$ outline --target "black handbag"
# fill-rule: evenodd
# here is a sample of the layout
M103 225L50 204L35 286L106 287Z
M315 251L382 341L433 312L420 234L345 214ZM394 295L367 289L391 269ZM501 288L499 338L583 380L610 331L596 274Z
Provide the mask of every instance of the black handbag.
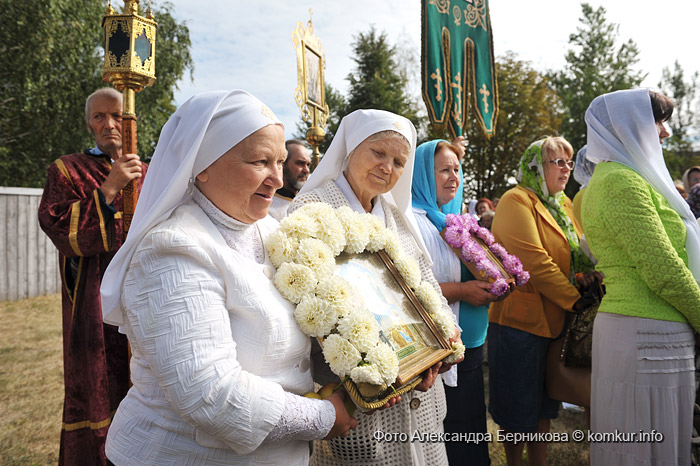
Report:
M590 368L592 357L592 341L593 323L597 314L598 308L605 292L604 287L596 277L594 283L584 291L590 294L595 298L589 307L573 317L565 333L562 352L563 359L565 367L577 367Z

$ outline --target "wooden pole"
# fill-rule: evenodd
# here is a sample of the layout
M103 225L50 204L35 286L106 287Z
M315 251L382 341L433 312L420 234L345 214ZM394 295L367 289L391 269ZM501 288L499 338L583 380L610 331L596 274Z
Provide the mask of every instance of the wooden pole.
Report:
M123 91L124 97L124 109L122 119L122 154L128 154L130 153L137 154L137 118L135 112L134 98L135 90L127 88ZM137 180L132 180L122 189L123 209L123 228L125 239L131 225L139 194Z

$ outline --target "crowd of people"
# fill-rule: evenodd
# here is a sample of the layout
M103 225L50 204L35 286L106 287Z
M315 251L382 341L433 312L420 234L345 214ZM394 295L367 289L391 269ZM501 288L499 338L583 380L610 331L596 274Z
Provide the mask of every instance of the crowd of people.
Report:
M531 441L502 443L508 465L520 465L525 447L530 465L547 464L547 442L540 441L560 409L560 401L549 396L546 381L548 348L565 333L573 317L599 305L593 329L590 380L590 428L593 433L660 432L662 442L591 442L592 465L689 464L695 390L695 337L700 329L700 227L697 221L700 197L700 167L690 167L683 176L685 199L667 171L661 147L674 104L665 96L641 88L597 96L586 112L588 144L577 152L565 138L552 136L533 141L520 158L516 186L495 199L464 200L464 139L418 142L413 124L402 116L380 110L357 110L344 117L321 163L310 174L310 151L301 140L284 140L284 128L270 108L243 90L194 95L173 114L163 129L149 167L135 154L122 154L121 93L105 88L87 97L86 122L96 147L52 163L39 211L40 224L59 249L61 265L66 392L59 464L166 464L405 465L490 464L488 442L464 441L486 432L487 411L504 433L527 433ZM303 396L317 386L340 381L324 358L320 346L301 331L294 318L295 306L278 292L265 240L278 229L280 219L315 201L372 215L396 236L403 252L417 262L421 280L431 286L455 322L451 343L465 345L464 356L454 364L439 362L424 371L419 385L374 411L349 413L343 389L322 400ZM488 282L475 277L441 236L448 214L472 215L510 253L516 255L531 277L526 284L494 295ZM134 179L141 193L128 236L123 235L122 188ZM446 442L411 438L411 433L463 434L462 441ZM572 174L582 187L572 202L563 192ZM411 441L383 442L376 433L407 433ZM483 372L485 347L489 373L487 410ZM602 282L608 292L599 304L593 297Z

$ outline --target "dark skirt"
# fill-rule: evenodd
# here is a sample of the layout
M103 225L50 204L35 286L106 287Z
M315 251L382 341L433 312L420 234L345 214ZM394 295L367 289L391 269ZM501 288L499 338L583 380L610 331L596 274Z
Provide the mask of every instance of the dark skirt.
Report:
M483 345L476 348L466 349L464 361L457 365L457 387L445 386L445 391L447 403L447 413L444 423L444 429L446 433L486 434L487 430L483 374L482 370L483 354ZM481 439L479 443L460 441L446 442L447 455L450 464L466 464L465 461L474 466L490 465L488 444L481 435L472 438Z
M560 402L547 397L545 385L546 354L551 338L542 337L517 329L490 322L488 332L489 396L489 411L493 419L501 428L514 432L536 432L539 419L555 419L558 415Z

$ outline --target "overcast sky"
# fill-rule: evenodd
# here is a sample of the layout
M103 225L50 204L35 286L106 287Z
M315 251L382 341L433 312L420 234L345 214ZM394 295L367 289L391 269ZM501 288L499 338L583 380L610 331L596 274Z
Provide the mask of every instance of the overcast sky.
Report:
M379 31L387 32L390 42L420 50L420 0L306 0L172 0L175 18L189 26L195 70L193 83L187 78L180 82L175 102L181 104L194 94L215 90L240 88L249 91L269 106L284 123L287 137L291 137L299 119L299 111L292 96L296 85L296 55L290 38L299 21L306 24L312 7L315 34L321 39L327 62L326 81L345 94L347 90L347 76L353 68L351 44L356 33L367 31L373 23ZM698 52L700 45L700 2L693 0L590 0L593 7L604 5L608 20L619 25L619 43L632 38L641 50L638 68L649 75L642 85L657 87L663 67L671 67L678 59L688 75L699 69ZM500 56L509 49L541 71L563 68L570 34L576 31L581 13L580 3L574 0L493 0L489 2L495 54ZM141 0L142 11L147 1Z

